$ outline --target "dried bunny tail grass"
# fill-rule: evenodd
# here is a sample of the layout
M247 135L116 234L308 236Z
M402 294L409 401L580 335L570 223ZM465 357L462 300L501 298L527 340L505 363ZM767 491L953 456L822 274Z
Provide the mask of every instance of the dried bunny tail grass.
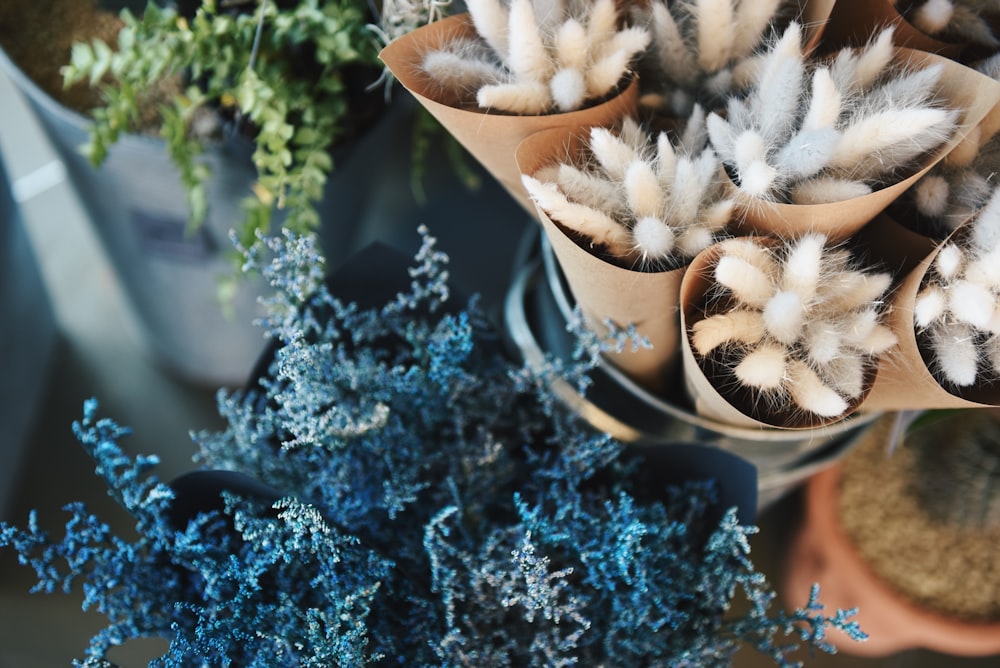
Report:
M833 128L814 129L797 132L771 159L774 169L783 176L781 181L801 181L815 176L825 168L842 140L841 134Z
M864 46L857 49L845 48L839 51L830 67L832 77L840 91L845 94L855 94L871 87L890 69L894 54L893 36L895 27L890 27L884 29Z
M507 7L501 0L466 0L466 6L472 19L475 30L487 43L502 62L507 62L509 55L508 45L509 15Z
M697 57L687 46L677 23L664 2L651 2L653 42L657 64L671 80L682 86L689 87L696 83L700 75Z
M683 156L678 159L672 186L670 190L670 208L669 217L681 225L687 225L696 223L704 202L719 180L721 164L713 151L707 149L695 158Z
M587 69L585 75L586 87L589 97L601 97L615 89L621 80L624 73L628 71L628 66L634 55L626 50L617 50L593 62Z
M741 237L736 237L719 242L719 250L721 255L737 258L752 266L771 280L776 280L780 273L780 266L772 250L749 238Z
M584 25L575 19L570 18L557 28L554 39L557 62L560 68L578 70L582 71L587 65L589 46L586 29Z
M651 266L669 259L674 253L676 245L676 234L667 223L655 216L643 216L636 221L631 231L635 250L644 264Z
M993 320L996 307L996 296L990 288L982 284L966 280L958 280L949 285L948 296L948 308L951 315L958 321L969 325L981 330L987 329Z
M778 14L782 0L741 0L736 8L734 21L735 25L732 35L731 57L735 59L743 59L750 55L766 37L766 32Z
M554 220L590 239L593 245L601 245L607 247L608 251L620 259L630 257L632 242L629 232L625 227L603 212L568 200L555 184L542 182L528 175L522 175L522 182L533 201Z
M948 302L946 293L940 286L931 284L925 287L916 296L914 304L914 324L919 329L924 329L945 316L947 312Z
M842 112L843 98L827 67L819 67L813 73L809 106L801 126L801 130L805 131L835 128Z
M587 170L582 170L570 164L562 163L557 168L555 181L571 201L575 201L595 209L616 210L625 208L620 189L617 185L600 175Z
M822 176L805 180L793 186L790 192L790 201L794 204L806 205L825 204L843 201L865 196L873 192L872 188L864 181L827 176Z
M757 266L740 257L729 255L725 255L718 260L714 272L715 282L729 290L739 302L753 308L761 309L766 306L773 292L771 277Z
M509 12L508 45L508 56L506 63L517 76L532 81L547 81L552 74L553 65L539 30L531 0L511 0Z
M1000 246L1000 188L994 188L991 195L972 223L971 244L979 253L990 252Z
M801 41L801 26L796 22L792 22L767 55L759 78L750 99L756 126L769 145L780 145L784 139L792 134L797 123L803 90L802 82L805 75L806 67Z
M892 287L892 275L886 272L839 271L825 276L820 280L817 300L821 306L823 314L852 311L882 300Z
M551 97L558 109L563 112L575 110L581 106L589 96L588 85L582 70L573 68L563 68L555 73L549 82L549 89Z
M692 326L691 343L696 352L704 358L717 348L729 343L756 344L766 335L763 320L759 312L747 310L733 310L723 313L714 315L696 322Z
M785 383L788 373L787 349L782 346L764 344L747 353L734 369L734 375L743 385L762 391L772 391L781 389Z
M951 323L946 325L940 321L929 329L933 359L932 373L959 387L967 387L975 384L978 375L979 351L976 345L972 328L966 325Z
M614 0L595 0L588 12L587 30L588 40L591 45L601 44L611 39L617 30L618 15Z
M824 262L823 257L826 244L826 236L819 234L807 234L791 245L785 257L782 274L781 286L783 290L792 292L799 296L802 302L809 303L814 299L818 291Z
M860 398L865 388L865 360L855 356L843 356L834 359L821 367L820 371L822 376L835 392L852 400Z
M851 113L848 118L848 123L873 112L887 109L938 108L945 106L938 98L939 84L944 71L943 66L938 63L912 71L908 71L899 66L889 69L881 83L851 100Z
M695 0L691 6L695 21L698 65L706 73L716 72L726 66L731 58L734 35L736 31L734 6L731 0Z
M642 158L641 153L634 147L630 145L614 134L611 130L601 127L593 127L590 132L589 148L599 164L613 181L623 181L629 165Z
M920 5L907 18L918 30L930 35L935 35L947 29L954 15L955 7L950 0L928 0Z
M959 115L956 110L933 108L890 110L878 112L859 120L843 130L841 140L830 162L830 167L855 180L873 181L913 165L916 160L944 144L955 132Z
M941 247L935 258L933 264L934 270L939 278L944 281L950 281L956 278L965 266L966 258L965 254L961 247L955 243L947 243Z
M793 360L788 363L787 369L789 378L786 387L789 394L795 403L803 409L821 417L830 418L837 417L844 414L849 408L848 402L824 382L817 372L806 363L798 360Z
M517 114L540 114L545 112L553 105L549 87L545 83L537 81L518 81L514 82L488 85L480 87L476 96L478 107L485 109L494 109Z
M627 167L623 183L626 195L626 202L636 218L656 217L660 216L665 204L663 192L660 188L659 180L652 165L642 160L635 160Z
M792 291L778 290L771 295L764 306L762 313L767 332L779 342L787 346L793 345L802 337L805 320L806 305L801 295Z
M469 99L480 86L503 82L507 76L503 69L490 60L483 43L478 40L462 38L450 42L447 49L429 51L424 54L420 66L436 87L459 99Z
M989 24L978 14L977 10L957 4L949 25L950 30L963 39L978 45L993 49L1000 47L1000 42Z

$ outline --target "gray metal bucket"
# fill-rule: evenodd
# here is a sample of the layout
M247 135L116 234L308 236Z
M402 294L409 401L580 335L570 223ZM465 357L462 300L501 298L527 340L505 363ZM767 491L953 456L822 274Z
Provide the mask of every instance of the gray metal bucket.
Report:
M3 161L0 156L0 371L0 460L5 463L0 469L0 517L4 517L19 469L18 465L40 408L39 404L47 381L57 338L56 324L50 300L17 206L13 199Z
M583 397L567 382L557 381L554 389L564 402L595 428L622 441L646 444L691 442L709 444L739 455L758 468L759 508L765 508L813 474L832 463L851 447L860 430L874 420L878 415L852 416L833 425L809 430L755 429L730 426L701 417L678 396L668 400L651 394L633 382L610 364L602 364L592 373L592 384ZM505 323L509 337L527 363L533 366L541 364L547 355L569 360L574 343L566 328L572 310L571 301L554 257L542 236L519 262L520 268L509 290L505 304Z
M246 196L254 174L247 150L235 142L213 147L205 157L214 174L208 184L209 212L205 225L195 234L186 233L189 215L183 186L161 139L126 134L109 150L107 161L95 169L79 149L89 138L90 120L56 102L29 79L0 50L0 64L24 96L57 153L124 288L148 351L168 370L187 381L207 385L238 383L245 375L264 344L263 334L253 321L260 315L257 299L264 291L263 281L244 281L232 302L232 316L226 317L217 295L220 279L234 271L234 265L226 255L231 247L229 229L243 217L238 203Z
M165 368L189 382L211 386L240 384L264 345L263 332L253 322L263 313L257 299L270 290L261 279L244 279L231 303L231 313L225 315L217 296L220 280L236 271L228 255L232 248L229 232L245 218L239 203L251 194L250 187L257 175L251 160L252 145L245 138L232 138L210 145L204 157L213 174L207 185L209 208L206 223L194 234L187 233L189 213L179 176L161 139L128 134L110 148L105 163L95 169L79 149L89 139L90 120L58 103L36 85L0 49L0 65L23 94L56 151L122 283L148 349ZM370 175L384 157L389 134L384 127L393 121L391 114L365 137L363 146L352 146L333 156L338 166L349 160L352 169L338 169L329 180L319 212L324 222L319 239L324 253L333 265L353 252L357 220L361 218L370 188Z

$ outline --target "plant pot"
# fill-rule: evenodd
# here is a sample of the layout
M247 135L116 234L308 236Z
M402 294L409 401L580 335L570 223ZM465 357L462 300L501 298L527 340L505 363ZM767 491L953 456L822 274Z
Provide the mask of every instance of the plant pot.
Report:
M756 466L758 473L758 509L766 508L818 471L828 466L848 450L863 427L877 416L855 415L832 425L810 430L757 429L732 426L698 416L682 394L683 382L679 379L671 385L680 391L669 397L654 395L635 383L612 365L602 363L592 373L592 382L584 397L567 381L556 381L554 389L558 396L592 426L624 442L652 446L685 442L707 444L743 457ZM505 305L505 325L510 343L529 365L540 365L548 355L567 361L572 357L575 339L566 329L573 308L567 287L551 251L535 232L525 238L525 245L517 264L521 268L510 288Z
M0 458L4 463L0 476L0 517L4 516L14 490L22 452L27 445L49 373L57 338L54 314L17 206L12 196L6 171L0 155L0 323L0 368L3 372L0 386Z
M240 202L250 196L257 174L251 158L254 146L244 137L227 137L208 146L203 159L213 173L207 184L208 214L203 226L191 233L186 192L162 139L126 133L110 148L105 162L96 169L80 149L89 139L91 120L57 102L33 82L0 49L0 66L23 94L63 164L125 290L147 349L168 371L189 382L209 386L240 384L264 343L262 333L253 321L263 314L258 299L271 291L263 279L246 277L239 281L236 294L224 302L219 299L220 282L238 272L229 233L246 218ZM346 145L333 154L338 170L328 179L319 213L324 226L319 232L320 243L330 263L339 262L351 252L357 219L361 218L372 174L384 160L389 134L384 128L397 117L389 114L365 138L365 146ZM353 169L340 168L350 159Z
M920 606L902 595L878 576L849 537L839 516L840 487L845 466L838 464L819 473L807 482L804 493L805 505L803 522L787 551L783 591L801 596L813 582L819 583L825 606L836 608L858 608L857 621L870 638L866 643L856 643L833 630L828 638L841 652L880 658L917 647L958 656L985 656L1000 653L1000 622L974 622L947 616ZM886 434L877 424L869 433L873 439ZM788 604L802 602L785 594ZM886 524L884 531L891 534L894 528Z

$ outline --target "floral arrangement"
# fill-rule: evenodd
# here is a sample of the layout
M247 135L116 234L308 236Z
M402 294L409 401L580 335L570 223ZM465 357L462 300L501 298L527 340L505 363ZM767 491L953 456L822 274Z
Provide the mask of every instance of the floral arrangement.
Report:
M46 535L32 516L27 527L0 526L0 545L13 547L38 574L37 591L83 589L85 606L106 614L110 624L91 640L87 665L98 665L116 645L141 636L165 636L169 650L151 665L234 664L250 666L409 665L727 665L742 642L784 666L798 665L790 656L800 642L826 650L824 631L832 625L862 639L848 612L824 615L814 590L803 610L772 611L773 593L750 560L747 538L754 530L738 521L736 509L719 507L709 480L665 487L639 478L641 467L620 444L588 428L553 399L545 376L511 366L473 299L464 307L450 302L442 254L426 239L403 289L377 307L345 302L330 294L310 239L290 235L268 242L277 256L263 269L277 289L269 325L275 343L245 391L219 395L227 430L197 435L205 469L168 484L154 476L155 458L129 459L117 444L129 431L96 414L96 402L88 402L75 431L116 500L136 519L136 537L119 537L80 504L71 505L64 538ZM586 373L604 344L583 335L578 366L550 365L548 372L586 384ZM201 502L191 504L191 475L223 479ZM356 270L372 272L385 276L385 256L360 256ZM747 600L739 614L730 610L736 596Z
M812 428L859 414L924 406L911 387L925 384L926 343L912 317L916 295L903 288L909 271L940 242L929 239L918 247L888 248L900 203L916 198L920 207L959 226L990 198L989 166L1000 94L986 58L977 70L961 62L903 46L909 38L879 10L866 11L856 3L754 3L720 0L677 3L649 0L622 9L613 23L620 34L645 29L650 43L625 66L639 76L635 101L621 93L622 113L605 121L564 116L558 129L541 128L526 137L519 132L513 153L521 182L588 328L601 334L609 321L620 327L630 325L653 346L636 355L607 353L604 359L658 397L673 386L685 388L683 400L702 416L728 424L772 428ZM440 50L450 41L441 31L422 29L403 37L387 62L394 73L424 66L416 54ZM478 157L489 169L510 149L490 131ZM996 294L980 289L964 307L984 317ZM959 24L964 14L958 3L908 3L926 13L940 12L943 5ZM428 89L409 86L429 109L451 104ZM470 8L475 40L494 41L475 7ZM521 126L553 116L546 107L518 112ZM534 34L507 21L504 40ZM442 121L462 141L476 142L463 129ZM584 5L566 1L553 10L581 12ZM752 245L759 265L739 254ZM533 14L542 16L548 3L534 2ZM574 14L574 21L585 27L591 16ZM754 237L748 244L730 242L729 237ZM494 172L506 184L508 172ZM737 319L749 327L736 332Z
M944 241L937 252L923 288L918 293L914 307L915 326L929 338L932 358L931 371L945 383L959 387L986 384L1000 372L1000 317L997 294L1000 289L998 254L1000 250L1000 192L994 192L966 229Z

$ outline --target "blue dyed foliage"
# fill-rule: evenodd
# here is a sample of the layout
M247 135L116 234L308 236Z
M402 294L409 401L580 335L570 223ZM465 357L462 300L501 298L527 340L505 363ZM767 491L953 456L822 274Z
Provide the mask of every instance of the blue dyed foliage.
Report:
M536 373L511 365L475 300L457 311L448 301L445 261L428 236L411 272L412 286L378 309L340 303L325 289L311 243L291 236L271 243L276 260L260 267L278 289L266 327L280 345L259 384L218 399L227 430L197 435L203 467L240 471L281 492L276 504L226 493L225 510L204 512L179 527L168 516L174 492L150 472L156 460L126 458L116 443L126 431L96 415L91 401L75 431L114 496L136 519L137 539L120 538L80 505L71 506L64 538L51 538L31 519L26 529L3 525L0 535L38 575L37 591L83 589L86 605L107 614L109 625L90 643L88 660L103 659L109 648L138 636L164 636L170 650L153 665L316 666L404 665L411 666L727 666L740 643L747 643L785 666L800 643L832 651L822 640L830 624L862 636L845 612L826 617L814 594L807 608L791 612L772 610L773 593L750 559L749 527L739 525L734 511L712 512L713 490L706 482L661 489L634 489L620 444L586 426L562 408L547 387L550 375L570 375L581 385L599 343L581 336L581 365Z

